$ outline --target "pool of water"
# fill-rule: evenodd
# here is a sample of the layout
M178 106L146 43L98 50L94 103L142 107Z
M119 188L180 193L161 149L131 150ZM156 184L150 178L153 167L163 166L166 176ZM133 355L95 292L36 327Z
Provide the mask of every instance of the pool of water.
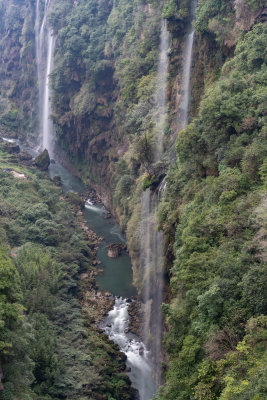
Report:
M130 297L136 295L136 291L132 283L133 278L132 273L132 269L129 255L125 250L122 255L115 259L108 257L108 251L107 246L111 243L122 243L126 244L125 239L122 233L119 225L113 217L106 219L105 216L108 212L103 206L93 205L91 201L87 201L83 213L89 227L100 236L104 237L104 240L100 243L97 255L98 260L101 262L100 268L104 271L98 275L96 279L97 284L101 290L107 291L115 296ZM81 193L85 191L85 188L80 179L74 176L65 168L60 164L56 162L49 165L49 172L51 179L55 176L60 176L64 192L71 191Z
M136 291L132 284L132 279L133 279L130 259L127 252L123 251L122 255L117 258L112 258L108 257L107 245L111 243L121 243L126 244L126 243L119 226L114 218L104 219L107 212L105 208L100 206L92 205L87 202L84 211L84 215L87 221L89 227L99 235L104 237L104 240L100 243L99 248L97 253L97 257L102 264L104 272L97 276L97 283L100 289L107 290L116 296L129 297L136 295Z

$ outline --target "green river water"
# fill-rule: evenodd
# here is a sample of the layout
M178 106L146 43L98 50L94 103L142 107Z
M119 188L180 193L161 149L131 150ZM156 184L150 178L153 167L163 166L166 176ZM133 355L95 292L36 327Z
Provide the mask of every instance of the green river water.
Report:
M136 291L132 284L132 269L129 255L125 250L122 255L116 259L108 257L107 245L114 242L125 243L125 239L122 233L119 225L114 218L104 219L105 215L107 211L104 206L94 205L87 202L83 213L89 228L93 230L97 235L104 237L104 240L100 243L97 255L98 260L101 262L100 268L103 269L103 273L100 273L97 277L97 284L100 289L109 292L115 296L130 297L136 295ZM80 179L72 175L68 170L58 163L57 162L49 165L49 174L52 179L55 176L60 176L64 192L71 191L81 193L85 191L85 188Z

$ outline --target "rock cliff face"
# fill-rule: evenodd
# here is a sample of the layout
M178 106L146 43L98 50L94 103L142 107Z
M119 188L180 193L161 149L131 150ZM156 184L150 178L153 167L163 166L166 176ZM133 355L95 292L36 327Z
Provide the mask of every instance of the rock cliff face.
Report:
M35 57L34 38L34 7L33 3L27 0L19 2L15 0L9 0L0 2L0 33L1 37L0 46L0 78L1 82L0 91L0 131L2 135L6 134L30 138L35 132L37 124L36 115L37 110L36 106L37 102Z

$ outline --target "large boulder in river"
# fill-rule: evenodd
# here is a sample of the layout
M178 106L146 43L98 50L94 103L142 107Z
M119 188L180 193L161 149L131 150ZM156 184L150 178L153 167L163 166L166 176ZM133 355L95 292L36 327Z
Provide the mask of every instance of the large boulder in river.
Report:
M44 151L35 158L35 163L38 168L44 171L47 170L50 164L50 159L49 154L46 148Z
M127 247L124 244L120 243L112 243L107 246L108 250L108 257L112 258L116 258L120 256L122 253L122 251Z

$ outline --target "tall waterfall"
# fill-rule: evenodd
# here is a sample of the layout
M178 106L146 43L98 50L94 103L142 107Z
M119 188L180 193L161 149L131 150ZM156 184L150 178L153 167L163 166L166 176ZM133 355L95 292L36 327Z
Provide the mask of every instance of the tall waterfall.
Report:
M153 362L153 370L155 379L158 385L161 383L161 356L162 352L161 348L162 336L162 319L161 306L163 298L164 276L163 243L163 234L157 230L157 223L156 216L159 199L159 192L152 192L149 188L142 194L141 221L140 265L140 268L144 275L143 299L145 306L145 312L143 329L145 343L151 351ZM156 143L154 157L154 162L158 162L162 156L163 150L164 126L166 118L166 92L168 61L169 36L167 30L166 21L162 21L161 27L160 46L160 50L157 75L157 87L155 93L155 139Z
M50 28L49 27L47 21L47 16L49 11L51 0L45 0L42 22L40 19L40 0L36 0L35 32L36 56L37 70L38 82L39 104L40 140L42 149L47 149L50 155L53 156L53 149L54 145L53 136L53 124L50 118L51 107L50 106L50 97L49 76L52 71L53 65L53 58L55 43L55 39Z
M156 216L159 199L159 195L157 192L153 193L148 189L143 193L142 200L141 223L141 243L140 266L144 274L144 283L143 298L145 305L145 316L143 328L144 332L144 338L146 346L151 350L153 365L153 371L155 379L158 385L161 383L161 356L162 350L161 348L163 324L161 309L163 298L164 281L163 234L157 228L157 221Z
M162 350L161 344L162 342L163 320L161 310L161 306L163 301L164 287L164 252L163 233L157 230L157 224L156 215L160 198L165 195L166 183L164 180L155 191L148 189L142 194L141 221L140 264L140 268L144 275L144 279L143 298L145 305L144 336L146 346L151 350L154 374L158 386L162 381L161 374ZM168 59L168 53L169 39L166 24L162 23L161 30L160 53L157 78L157 88L155 96L156 118L155 117L156 126L155 137L157 144L154 156L154 162L158 162L161 158L163 151L164 125L166 118L166 90ZM183 69L182 72L182 85L179 118L179 128L184 129L188 122L188 112L190 97L190 75L192 59L192 53L194 37L194 30L191 24L185 41ZM193 0L192 7L192 16L194 16L197 3Z

